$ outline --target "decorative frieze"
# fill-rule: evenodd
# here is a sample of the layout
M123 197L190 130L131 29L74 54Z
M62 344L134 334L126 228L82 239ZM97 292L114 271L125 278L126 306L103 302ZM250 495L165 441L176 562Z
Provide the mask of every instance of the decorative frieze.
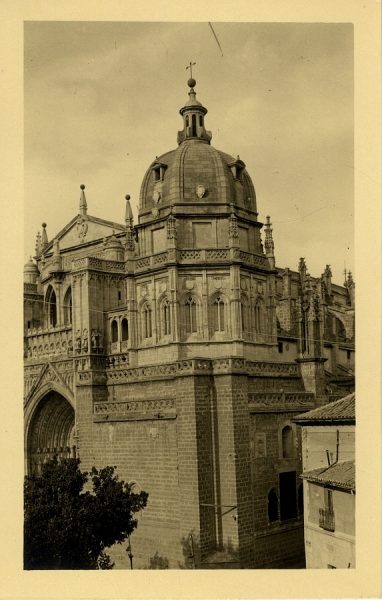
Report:
M289 363L258 361L249 361L243 358L222 358L213 360L213 369L214 373L225 372L237 372L246 373L249 375L272 376L289 376L298 377L298 366L294 363Z
M314 394L307 392L256 392L248 394L249 412L274 411L300 411L309 410L314 407Z
M107 369L107 376L109 384L118 381L122 383L131 382L152 380L173 377L177 376L192 375L211 373L212 367L212 361L205 359L190 359L167 364L153 365L128 369L122 369L119 364L111 366L109 360L109 365Z
M142 400L136 400L105 402L98 402L93 404L93 422L105 422L133 420L146 420L176 418L176 408L174 399L169 398L164 399Z

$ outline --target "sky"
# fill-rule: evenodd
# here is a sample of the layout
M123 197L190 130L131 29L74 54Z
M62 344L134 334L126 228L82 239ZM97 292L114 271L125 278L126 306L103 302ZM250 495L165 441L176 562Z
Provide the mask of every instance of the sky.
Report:
M273 226L277 266L296 269L300 257L305 257L310 275L319 276L327 264L331 265L334 282L342 284L344 267L354 270L353 108L353 29L351 24L303 23L212 23L220 49L208 23L68 22L25 22L24 37L24 83L25 261L34 253L36 233L46 221L49 240L79 212L80 184L85 184L89 214L114 221L124 222L125 195L129 193L136 222L140 187L145 173L154 158L176 147L177 131L183 128L179 110L187 100L189 71L185 67L193 60L197 97L208 110L205 127L212 131L212 146L244 160L255 187L260 221L270 214Z

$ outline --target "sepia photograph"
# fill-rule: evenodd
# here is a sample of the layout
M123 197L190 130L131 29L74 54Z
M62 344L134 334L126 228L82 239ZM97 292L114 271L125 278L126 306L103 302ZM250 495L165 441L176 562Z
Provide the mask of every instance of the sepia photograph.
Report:
M183 23L27 22L24 29L25 183L29 194L25 209L24 326L25 521L24 526L24 569L355 569L355 343L354 202L353 25L349 23Z
M4 2L1 7L2 210L0 242L3 286L0 301L2 342L2 543L0 600L154 600L246 600L257 598L374 598L381 594L381 370L380 59L379 2L350 0L331 2L240 0L230 7L221 3L107 2Z

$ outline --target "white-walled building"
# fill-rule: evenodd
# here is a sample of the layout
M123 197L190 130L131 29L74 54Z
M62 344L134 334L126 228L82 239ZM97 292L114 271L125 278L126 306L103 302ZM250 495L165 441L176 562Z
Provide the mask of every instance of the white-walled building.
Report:
M355 393L341 399L298 416L294 420L302 426L302 449L304 492L304 528L306 568L355 568Z

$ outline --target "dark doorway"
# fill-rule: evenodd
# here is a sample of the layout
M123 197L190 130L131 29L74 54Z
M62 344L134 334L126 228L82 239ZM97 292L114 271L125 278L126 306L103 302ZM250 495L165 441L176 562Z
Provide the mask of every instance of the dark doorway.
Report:
M280 473L279 476L280 500L280 516L281 520L286 520L298 517L297 516L296 472L292 471L290 472Z

